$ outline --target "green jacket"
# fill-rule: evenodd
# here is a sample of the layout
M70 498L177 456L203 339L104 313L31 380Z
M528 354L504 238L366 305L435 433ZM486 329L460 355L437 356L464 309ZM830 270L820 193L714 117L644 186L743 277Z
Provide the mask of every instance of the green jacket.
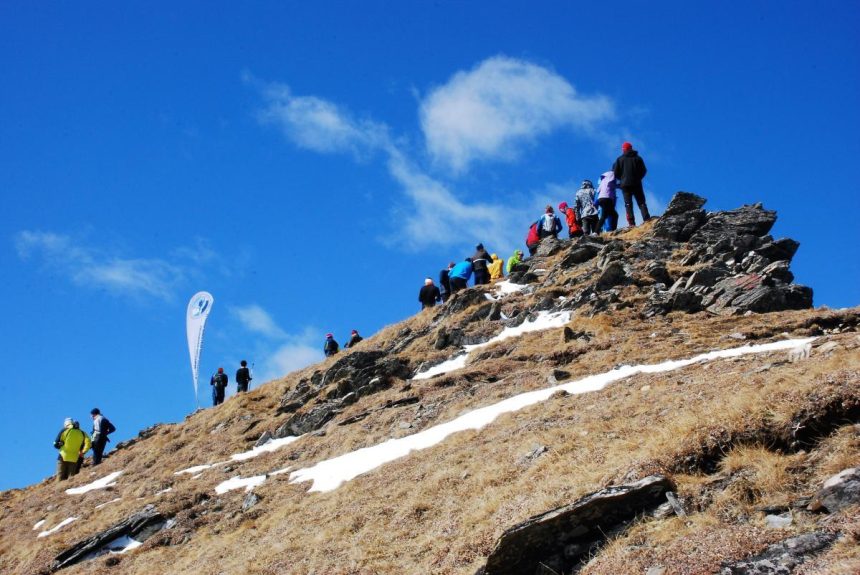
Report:
M76 463L81 455L87 452L91 447L91 440L88 434L79 428L69 427L60 432L56 440L63 444L59 447L59 456L63 461L71 463Z
M520 258L518 253L514 253L507 261L506 268L506 272L510 275L512 267L521 262Z

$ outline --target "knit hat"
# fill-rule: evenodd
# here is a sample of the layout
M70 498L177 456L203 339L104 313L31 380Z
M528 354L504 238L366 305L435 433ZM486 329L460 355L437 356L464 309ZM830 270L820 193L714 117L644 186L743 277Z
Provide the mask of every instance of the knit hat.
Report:
M356 335L358 334L357 330L353 329L351 332L352 335Z
M218 369L218 373L222 373L224 372L223 367L219 367Z
M624 142L622 145L622 152L626 152L632 150L633 146L630 142Z
M73 424L73 419L68 417L64 419L64 427L71 427Z
M565 211L567 210L568 206L569 205L565 202L561 202L558 207L560 211L564 212Z
M333 338L333 334L331 333L327 333L326 336L326 338Z
M90 415L99 415L100 413L100 412L99 408L93 408L90 413L92 414Z
M585 181L584 179L581 185L582 188L593 188L593 183L589 180L586 179Z
M476 245L476 249L479 250L485 249L482 243L480 243Z

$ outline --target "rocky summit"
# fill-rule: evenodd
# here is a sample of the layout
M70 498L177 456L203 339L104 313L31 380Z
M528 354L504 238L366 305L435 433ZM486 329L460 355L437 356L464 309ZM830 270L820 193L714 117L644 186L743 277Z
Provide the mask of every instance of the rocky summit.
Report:
M860 356L860 309L813 308L813 289L795 283L789 266L800 244L769 235L778 215L758 204L708 213L705 198L679 191L663 215L637 228L570 240L544 239L535 256L515 266L504 281L460 291L444 304L387 327L351 349L172 424L155 424L67 482L46 481L0 494L0 572L14 574L372 574L806 574L860 573Z

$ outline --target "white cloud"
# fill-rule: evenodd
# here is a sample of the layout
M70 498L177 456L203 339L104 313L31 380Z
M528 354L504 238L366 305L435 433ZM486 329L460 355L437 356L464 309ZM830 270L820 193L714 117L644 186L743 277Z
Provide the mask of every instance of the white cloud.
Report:
M77 285L102 288L121 295L148 296L169 300L173 297L175 288L181 283L185 276L182 268L162 259L125 258L107 254L97 249L79 244L68 236L50 232L22 231L15 236L15 243L19 255L24 261L38 255L50 270L67 276Z
M261 371L263 381L279 378L289 373L306 367L323 359L322 344L318 346L313 346L308 343L291 342L280 346L267 358L265 368Z
M592 133L596 123L614 118L614 107L611 100L603 96L581 97L567 80L550 70L527 61L498 56L486 60L470 71L457 73L444 85L433 90L421 104L420 114L427 147L433 158L446 164L456 172L462 172L474 161L484 159L511 159L516 157L523 145L562 127L580 130L586 134Z
M258 305L252 304L247 306L238 306L230 307L230 313L241 322L244 327L249 331L263 335L272 338L284 338L288 337L285 331L280 328L268 312Z
M293 96L288 86L281 84L272 84L263 89L263 93L268 105L259 118L264 122L277 124L297 146L323 153L340 152L351 152L359 156L386 144L388 140L385 126L367 120L361 121L353 119L350 115L333 103L313 96Z

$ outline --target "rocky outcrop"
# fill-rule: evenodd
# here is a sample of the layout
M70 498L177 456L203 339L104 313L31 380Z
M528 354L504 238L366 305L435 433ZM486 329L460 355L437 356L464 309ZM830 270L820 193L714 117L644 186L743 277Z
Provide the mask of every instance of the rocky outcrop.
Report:
M664 502L666 492L674 489L672 483L664 476L650 476L631 484L610 487L589 495L569 505L555 509L534 517L505 531L497 542L486 563L477 573L484 575L516 575L539 572L538 568L542 565L558 573L568 573L600 545L611 534L616 533L638 515L655 508Z
M818 511L824 509L832 513L838 512L845 508L860 503L860 468L855 467L846 469L827 480L816 494L808 507L809 511Z
M74 545L56 556L52 565L54 571L73 565L84 560L91 559L108 552L110 544L123 537L130 537L141 543L163 528L169 520L160 514L153 505L148 505L143 510L97 534Z
M744 560L725 565L719 575L788 575L808 557L815 554L828 547L834 541L835 536L829 533L813 532L790 538L769 547L762 553Z
M688 276L679 279L668 289L655 288L642 315L646 317L677 311L692 313L704 310L717 315L734 315L747 312L767 312L812 307L812 288L791 283L794 278L789 269L790 261L800 244L788 238L775 240L768 234L776 220L776 212L766 210L759 204L744 206L735 210L705 214L701 210L704 199L686 192L678 192L663 217L655 224L654 235L678 241L688 241L688 252L680 261L681 266L696 267ZM668 278L657 269L663 280Z

